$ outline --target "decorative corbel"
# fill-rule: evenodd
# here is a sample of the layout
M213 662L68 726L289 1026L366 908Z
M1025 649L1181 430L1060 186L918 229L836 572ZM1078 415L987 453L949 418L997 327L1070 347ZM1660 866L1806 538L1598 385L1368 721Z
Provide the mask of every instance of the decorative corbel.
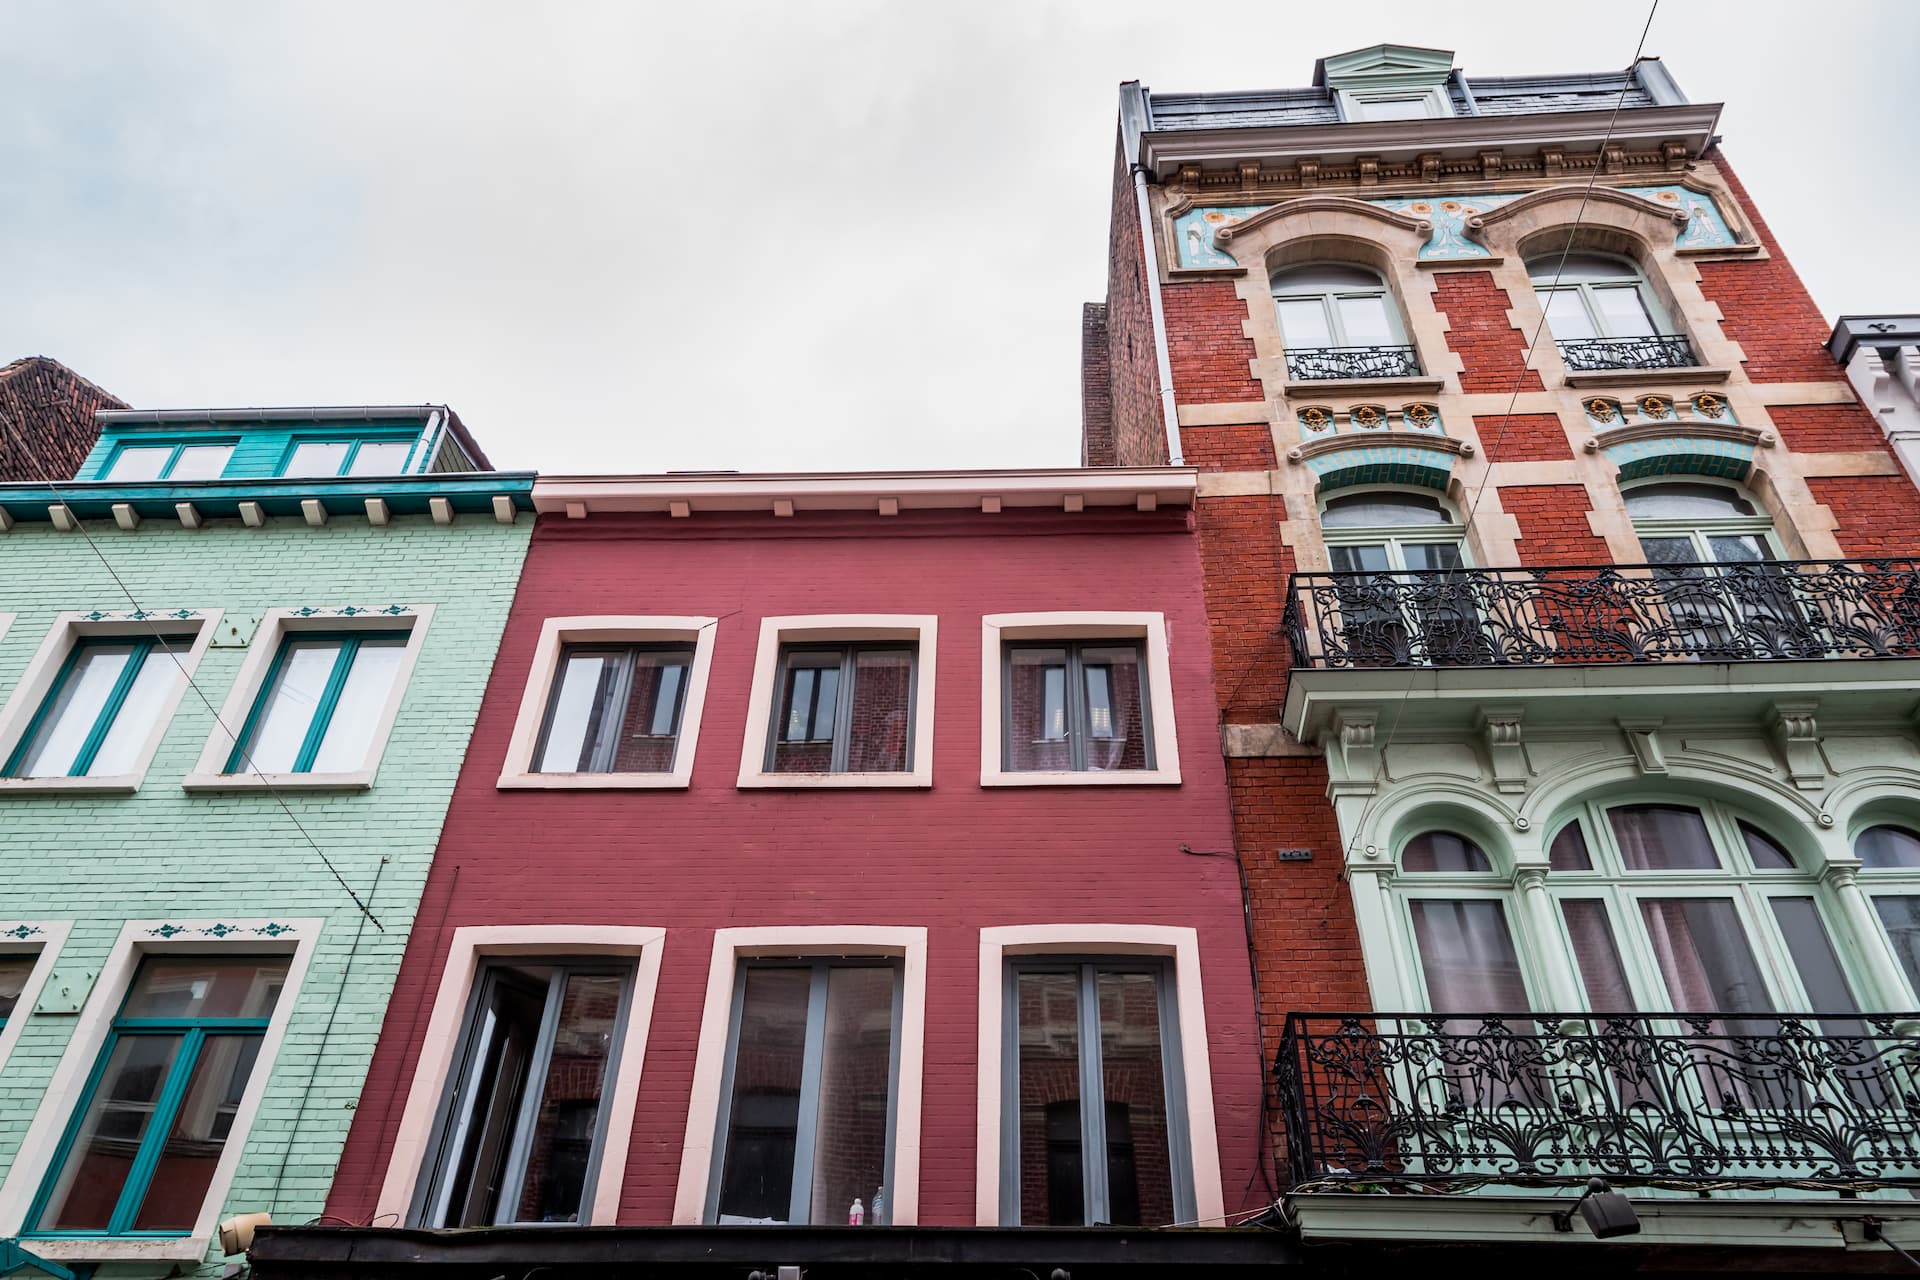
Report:
M1200 190L1202 170L1198 164L1183 164L1179 170L1179 180L1182 187L1186 190L1196 192Z
M1489 706L1480 709L1476 727L1483 736L1497 791L1510 794L1524 792L1529 784L1530 769L1524 746L1521 724L1522 708L1515 706Z
M1317 185L1321 164L1319 158L1303 158L1296 163L1299 185L1304 189L1312 189Z
M1794 785L1801 790L1816 790L1824 786L1827 775L1826 764L1822 755L1816 714L1819 704L1816 700L1774 702L1768 709L1766 723L1769 734Z
M1684 144L1676 141L1668 141L1661 145L1660 152L1664 167L1669 171L1679 172L1685 170L1687 163L1687 149Z
M1377 185L1379 178L1379 156L1359 156L1355 161L1359 184L1363 186L1370 186Z
M1351 793L1355 784L1370 794L1378 782L1380 754L1376 744L1377 708L1368 705L1335 708L1331 730L1322 739L1329 765L1339 774L1333 782L1349 784L1341 790Z
M1497 180L1501 172L1503 161L1503 153L1498 150L1487 150L1479 154L1482 170L1482 177L1486 180Z
M1623 733L1628 747L1633 755L1639 772L1644 775L1665 775L1669 771L1657 734L1664 720L1655 719L1620 719L1615 722Z
M1248 192L1255 190L1259 183L1261 164L1256 160L1243 160L1237 165L1241 190Z
M1423 183L1433 184L1441 180L1442 156L1436 152L1429 152L1418 155L1417 160L1420 171L1420 177Z
M1625 146L1615 143L1603 147L1602 158L1604 171L1609 174L1625 173L1628 168L1628 155Z
M1556 178L1565 174L1565 151L1562 146L1542 147L1540 157L1544 175L1550 178Z

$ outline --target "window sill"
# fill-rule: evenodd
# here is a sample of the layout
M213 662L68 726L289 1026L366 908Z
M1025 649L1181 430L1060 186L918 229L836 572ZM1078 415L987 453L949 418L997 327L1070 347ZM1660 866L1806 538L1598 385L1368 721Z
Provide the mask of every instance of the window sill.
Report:
M131 795L137 791L143 775L127 775L29 778L0 778L0 795L11 793L19 794L52 793L71 795Z
M208 1236L152 1237L42 1237L22 1236L25 1246L34 1254L56 1262L161 1262L198 1263L206 1258L211 1241Z
M225 792L267 790L288 791L363 791L371 788L374 772L370 769L348 773L321 773L237 774L193 773L182 780L182 789L191 792Z
M915 770L906 772L862 773L772 773L761 771L739 774L737 787L756 789L815 789L932 788L930 771Z
M983 771L981 777L982 787L1067 786L1178 786L1182 780L1178 769L1137 770L1038 771L1030 772L1000 771Z
M1438 376L1423 375L1398 377L1289 380L1283 384L1283 391L1288 400L1321 400L1354 396L1388 396L1398 393L1439 393L1445 389L1445 379Z
M689 777L683 772L660 772L656 773L503 773L495 783L499 790L609 790L632 789L688 789Z
M1724 383L1730 378L1730 369L1723 367L1691 366L1678 366L1669 368L1651 369L1629 368L1606 370L1568 371L1565 385L1576 388L1659 386L1678 384Z

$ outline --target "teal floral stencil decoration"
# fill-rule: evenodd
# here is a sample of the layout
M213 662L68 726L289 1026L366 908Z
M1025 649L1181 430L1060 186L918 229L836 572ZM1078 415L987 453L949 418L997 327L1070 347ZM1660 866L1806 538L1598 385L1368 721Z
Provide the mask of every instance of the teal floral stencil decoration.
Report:
M253 934L276 938L296 931L294 927L275 922L270 922L266 925L252 929Z
M38 926L19 924L0 931L0 936L10 937L19 940L24 940L43 933L43 929Z
M151 936L156 936L169 940L188 931L187 927L167 923L150 929L146 932Z

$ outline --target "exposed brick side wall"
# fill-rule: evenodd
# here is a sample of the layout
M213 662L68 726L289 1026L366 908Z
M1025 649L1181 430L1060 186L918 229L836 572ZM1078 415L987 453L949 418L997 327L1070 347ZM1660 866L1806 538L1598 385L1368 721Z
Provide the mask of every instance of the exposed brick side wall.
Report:
M56 361L43 357L29 357L0 368L0 416L5 417L9 429L0 430L0 482L72 479L86 457L100 431L93 415L97 410L127 408L123 402Z
M1561 420L1555 413L1476 416L1473 420L1476 432L1489 462L1572 460L1574 456Z
M1770 259L1699 263L1702 294L1721 308L1723 333L1743 347L1747 377L1756 382L1803 381L1845 381L1845 376L1824 348L1831 329L1722 154L1717 148L1710 154L1769 254Z
M1286 581L1294 566L1292 554L1280 542L1276 526L1285 516L1282 500L1268 496L1239 496L1201 499L1198 509L1201 557L1214 662L1214 679L1223 721L1268 724L1277 720L1284 698L1290 655L1280 626Z
M1510 323L1507 313L1512 304L1506 292L1498 287L1489 271L1481 270L1437 273L1435 304L1449 319L1448 346L1462 358L1461 390L1468 393L1513 391L1518 377L1520 390L1543 390L1538 372L1527 370L1522 378L1528 336Z
M1114 466L1116 461L1111 391L1111 372L1106 303L1089 303L1083 306L1081 345L1082 427L1082 466Z
M1122 466L1164 464L1169 457L1159 391L1147 274L1135 193L1123 150L1117 138L1110 216L1106 318L1114 462Z
M1783 443L1795 452L1888 452L1888 442L1869 411L1858 403L1825 405L1774 406L1767 409Z
M1201 427L1185 427L1182 431L1183 457L1187 464L1209 470L1270 470L1277 466L1271 428L1265 423Z
M1168 335L1170 365L1179 402L1185 404L1260 401L1265 394L1261 385L1251 374L1250 363L1255 354L1252 342L1245 335L1246 306L1228 281L1197 281L1166 285L1161 291Z
M1830 507L1836 519L1835 536L1846 555L1864 557L1895 557L1920 556L1920 500L1906 476L1812 477L1806 483L1817 501Z
M1588 518L1591 509L1586 488L1578 484L1553 485L1504 486L1498 492L1505 511L1516 518L1522 536L1517 548L1522 563L1530 566L1596 564L1612 561L1605 541L1593 533Z

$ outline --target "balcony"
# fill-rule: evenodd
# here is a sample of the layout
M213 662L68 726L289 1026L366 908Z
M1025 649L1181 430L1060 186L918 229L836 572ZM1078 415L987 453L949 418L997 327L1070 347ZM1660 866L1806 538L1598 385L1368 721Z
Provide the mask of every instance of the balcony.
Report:
M1351 1013L1289 1016L1275 1066L1294 1194L1350 1190L1464 1192L1484 1188L1575 1187L1598 1175L1621 1187L1650 1186L1699 1191L1756 1188L1848 1193L1920 1186L1920 1038L1911 1033L1916 1015L1603 1015L1581 1014L1458 1015Z
M1363 380L1420 378L1423 374L1413 346L1350 346L1289 350L1286 354L1288 380L1295 382L1339 382Z
M1627 370L1661 370L1697 367L1698 361L1690 342L1684 335L1665 334L1622 338L1603 338L1557 341L1556 345L1568 370L1576 373Z

